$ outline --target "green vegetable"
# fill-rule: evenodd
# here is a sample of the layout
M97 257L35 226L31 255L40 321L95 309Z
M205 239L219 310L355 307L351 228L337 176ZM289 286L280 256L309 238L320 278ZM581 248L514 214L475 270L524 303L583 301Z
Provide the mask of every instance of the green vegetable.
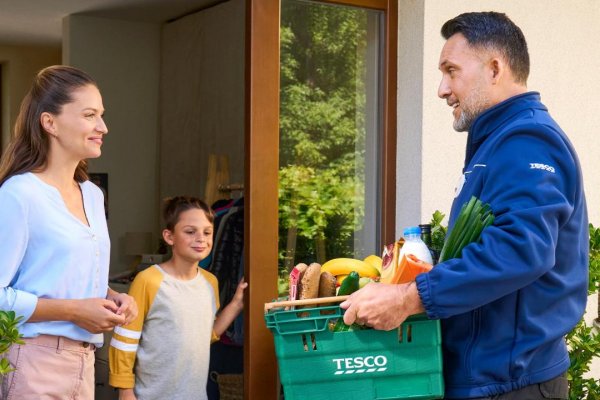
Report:
M356 271L352 271L344 280L341 285L338 291L338 296L349 295L358 290L360 277ZM346 325L344 322L342 317L337 320L332 332L342 332L358 330L362 330L364 328L358 324Z
M432 253L433 263L434 265L438 263L440 253L443 247L446 236L446 227L442 223L446 215L438 210L433 213L430 223L431 227L431 245L430 249Z
M446 239L439 258L439 262L460 257L464 247L470 243L479 241L482 230L493 224L494 216L489 205L485 203L473 196L468 202L463 205L452 230Z
M346 325L344 322L342 317L340 317L333 328L333 332L340 332L355 331L367 329L365 327L354 323L351 325Z
M367 277L360 277L359 282L359 289L363 288L365 286L369 283L373 282L373 280L371 278Z
M351 271L341 284L337 296L349 295L359 289L359 285L360 275L355 271Z

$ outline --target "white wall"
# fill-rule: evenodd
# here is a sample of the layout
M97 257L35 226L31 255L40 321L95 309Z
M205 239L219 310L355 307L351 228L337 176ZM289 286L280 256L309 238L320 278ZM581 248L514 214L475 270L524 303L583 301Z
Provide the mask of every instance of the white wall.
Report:
M160 25L74 15L63 19L63 62L83 69L96 79L101 91L106 112L105 117L109 132L104 142L101 158L90 161L90 172L108 172L109 204L109 216L108 223L112 245L111 256L111 274L127 269L133 260L131 256L124 255L123 242L125 231L153 232L156 246L159 238L158 169L158 107L160 40Z
M45 46L28 46L0 45L0 63L2 67L2 110L0 110L2 117L2 126L0 127L3 147L7 143L13 130L14 124L23 98L30 87L33 79L38 71L43 68L52 65L61 63L61 51L60 47Z
M600 42L591 38L600 37L600 25L594 22L600 17L600 2L589 0L580 1L575 8L570 0L533 0L525 2L517 0L478 1L460 0L451 3L441 0L399 0L398 144L398 201L397 232L401 232L402 227L416 222L429 220L433 211L437 209L448 214L455 186L463 164L466 134L453 131L451 109L436 95L441 75L438 69L439 54L444 42L439 32L445 21L463 12L492 10L504 12L522 28L528 42L531 59L529 89L540 92L544 103L574 143L581 160L591 222L600 226L600 175L594 172L600 167L600 140L595 140L596 128L600 122L600 115L597 111L598 103L595 99L600 86L600 81L594 78L594 72L600 69ZM422 164L416 163L419 146L422 150ZM419 172L406 172L419 167Z
M434 190L436 186L425 180L423 163L431 163L428 157L431 153L424 151L433 140L426 135L424 129L423 106L430 94L423 91L424 11L422 0L407 0L399 2L398 35L398 83L397 147L397 169L396 180L397 184L396 201L396 238L400 237L404 228L427 222L431 219L430 215L422 215L422 194Z
M579 0L575 6L571 0L484 0L460 0L449 2L442 0L399 0L399 15L398 164L397 174L399 178L398 197L397 237L405 225L430 220L432 212L438 209L448 215L456 182L460 175L463 163L466 134L453 131L451 109L436 95L441 75L437 66L444 40L439 33L444 22L464 12L473 11L497 11L506 13L522 30L528 42L531 60L531 71L528 85L530 90L539 91L550 112L570 138L578 152L582 166L590 220L596 226L600 225L600 149L600 141L596 137L600 119L597 96L600 89L600 81L594 77L600 68L600 27L597 22L600 17L600 2L593 0ZM596 313L596 296L590 298L587 317L588 323ZM421 164L411 163L419 146L422 150ZM600 376L600 362L595 363L592 374ZM406 170L415 168L421 169L407 176ZM422 88L416 81L422 79ZM422 73L418 68L422 64Z

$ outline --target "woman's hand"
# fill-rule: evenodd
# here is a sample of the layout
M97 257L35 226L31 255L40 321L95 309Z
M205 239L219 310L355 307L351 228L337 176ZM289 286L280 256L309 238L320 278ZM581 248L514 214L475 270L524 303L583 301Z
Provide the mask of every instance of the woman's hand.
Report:
M73 314L70 320L77 325L86 330L92 333L100 333L106 331L111 331L115 326L124 324L125 317L116 313L118 307L113 300L97 298L90 298L78 300L64 300L73 302Z
M107 299L113 301L118 307L115 313L124 317L124 322L120 325L126 325L132 322L136 318L138 314L138 310L137 305L134 298L125 293L119 293L109 288L107 294Z
M100 333L106 331L111 331L115 326L124 324L125 316L116 314L119 307L111 300L99 298L75 299L52 299L38 298L36 307L28 322L54 321L69 321L86 330L92 333Z

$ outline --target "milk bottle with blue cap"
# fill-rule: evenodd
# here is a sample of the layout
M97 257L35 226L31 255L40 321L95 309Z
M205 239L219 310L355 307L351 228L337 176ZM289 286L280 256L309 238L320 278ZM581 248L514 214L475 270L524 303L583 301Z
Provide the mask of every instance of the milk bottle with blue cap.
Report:
M412 226L404 229L403 233L403 237L405 241L400 251L399 260L402 260L403 254L412 254L420 260L433 265L433 260L430 251L426 245L421 238L421 231L420 227L416 226Z

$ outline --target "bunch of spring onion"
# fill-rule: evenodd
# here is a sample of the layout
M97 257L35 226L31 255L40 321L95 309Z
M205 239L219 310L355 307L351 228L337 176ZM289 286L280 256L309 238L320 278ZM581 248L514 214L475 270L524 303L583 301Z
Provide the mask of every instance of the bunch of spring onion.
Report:
M468 202L463 205L455 223L453 228L446 239L440 254L439 263L454 258L459 258L464 247L470 243L479 241L483 229L491 225L495 219L490 206L473 196Z

